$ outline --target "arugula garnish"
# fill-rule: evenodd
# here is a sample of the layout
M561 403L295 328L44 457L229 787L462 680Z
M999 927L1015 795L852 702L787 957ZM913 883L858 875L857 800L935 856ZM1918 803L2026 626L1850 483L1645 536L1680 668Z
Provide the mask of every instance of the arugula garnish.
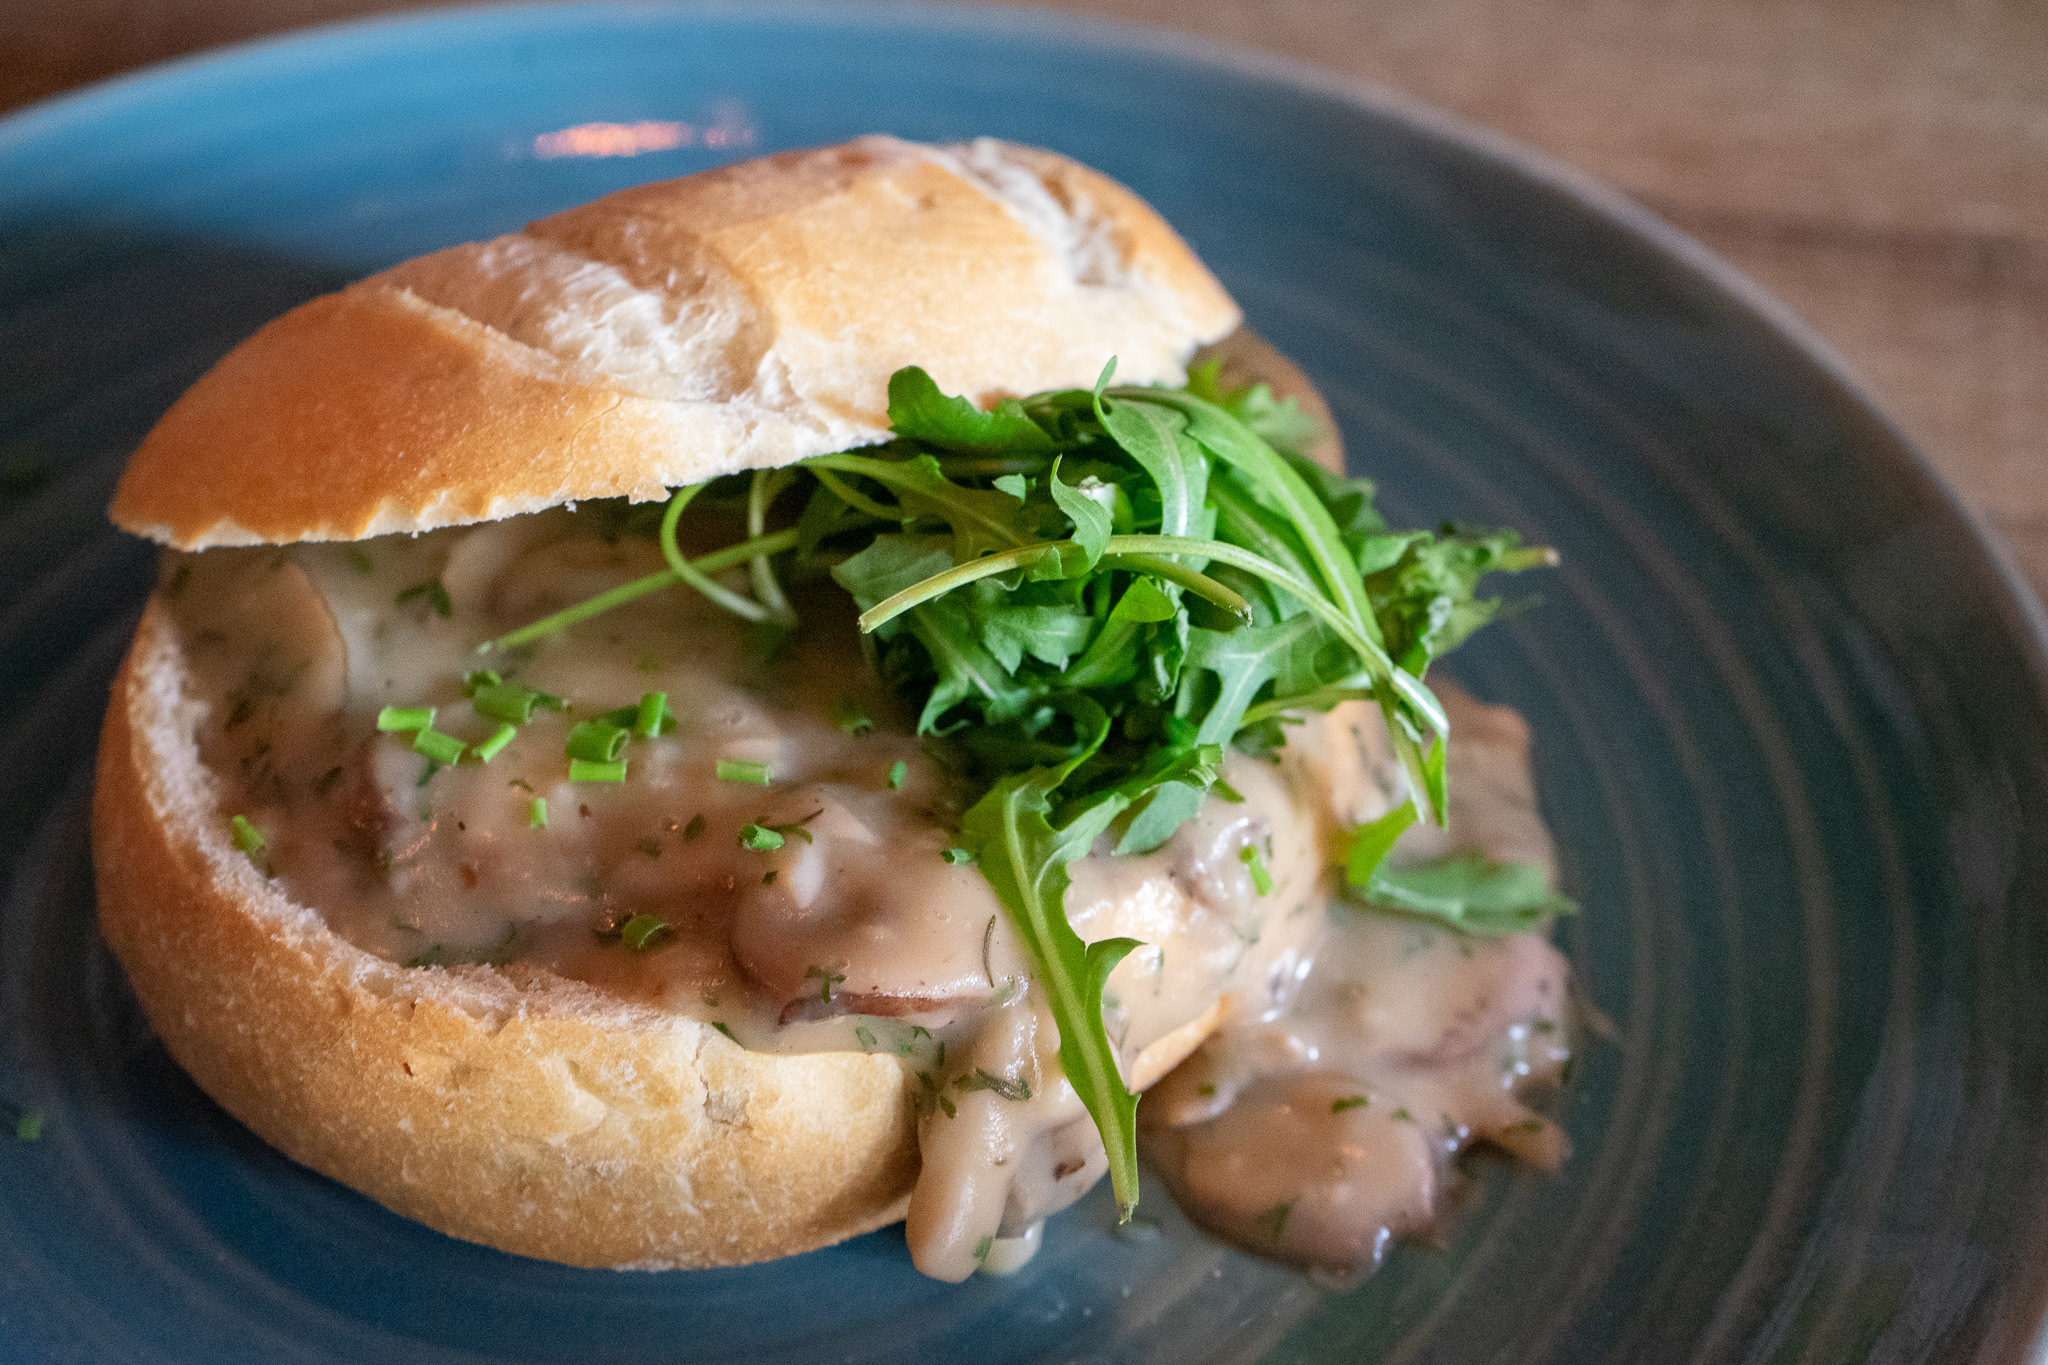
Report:
M1462 932L1486 937L1536 929L1555 916L1577 912L1576 902L1550 888L1545 870L1537 864L1493 862L1483 851L1467 849L1416 864L1376 871L1356 894L1372 906L1441 921Z
M701 487L673 491L658 536L669 567L513 632L487 648L524 644L647 592L681 582L763 628L786 629L795 621L776 574L825 569L856 600L882 676L917 711L917 732L949 738L983 793L965 814L949 861L976 862L1024 940L1060 1031L1060 1062L1102 1135L1121 1215L1136 1207L1135 1109L1103 1018L1103 983L1136 941L1082 942L1065 915L1070 863L1107 835L1121 854L1158 847L1196 811L1217 782L1225 744L1263 753L1282 743L1287 719L1356 699L1380 706L1418 807L1442 819L1447 718L1422 679L1429 665L1499 609L1474 593L1482 574L1551 562L1550 551L1523 549L1513 532L1390 531L1375 509L1372 483L1327 473L1300 454L1318 436L1314 423L1263 386L1225 393L1212 366L1181 389L1112 386L1113 360L1094 387L1005 400L984 412L913 367L896 372L889 389L893 441L748 477L745 542L689 560L677 545L677 522ZM1360 895L1482 931L1531 912L1526 878L1513 867L1378 870L1412 805L1354 847ZM770 509L801 495L793 526L769 532ZM745 566L752 596L710 576ZM867 718L846 707L841 728L863 734ZM1252 850L1253 880L1271 885Z

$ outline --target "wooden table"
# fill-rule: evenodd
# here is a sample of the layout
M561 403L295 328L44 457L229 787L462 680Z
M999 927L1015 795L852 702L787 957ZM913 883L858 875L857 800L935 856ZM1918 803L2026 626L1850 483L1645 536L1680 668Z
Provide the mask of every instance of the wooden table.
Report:
M1583 167L1692 233L1777 294L1825 335L2008 547L2039 593L2048 597L2048 5L2039 0L1395 0L1066 0L1071 10L1162 25L1311 60L1388 84L1496 128ZM408 6L388 0L9 0L0 7L0 110L169 56L301 25Z

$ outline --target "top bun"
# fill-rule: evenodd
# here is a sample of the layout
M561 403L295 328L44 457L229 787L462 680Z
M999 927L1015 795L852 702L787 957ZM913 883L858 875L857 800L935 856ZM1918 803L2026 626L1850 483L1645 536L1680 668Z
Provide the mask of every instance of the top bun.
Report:
M1124 382L1181 382L1189 355L1237 326L1239 309L1167 223L1125 187L1061 155L992 140L935 148L874 135L832 148L792 152L619 192L502 237L422 256L292 310L230 352L168 411L131 460L109 511L118 526L178 548L358 539L485 521L597 497L661 498L669 488L887 439L887 378L903 365L923 365L943 390L981 399L1093 384L1107 355Z

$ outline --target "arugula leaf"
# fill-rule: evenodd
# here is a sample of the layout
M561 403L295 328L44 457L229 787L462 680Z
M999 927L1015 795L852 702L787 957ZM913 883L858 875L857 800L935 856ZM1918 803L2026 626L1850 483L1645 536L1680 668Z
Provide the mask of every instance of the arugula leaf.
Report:
M1100 559L1112 534L1111 513L1092 497L1060 479L1060 461L1055 459L1048 486L1054 501L1073 523L1073 540L1082 547L1086 556L1084 569L1092 569Z
M1418 813L1412 801L1405 801L1377 819L1358 826L1351 831L1343 861L1348 885L1368 888L1400 835L1413 825Z
M1461 931L1477 935L1495 936L1535 929L1557 915L1577 912L1576 902L1550 889L1544 868L1530 863L1496 863L1480 850L1466 849L1426 862L1377 872L1363 889L1362 897L1370 904L1443 921Z
M888 413L893 430L902 436L951 450L966 451L1000 450L1050 453L1054 444L1017 399L1002 399L992 412L981 412L966 397L945 396L924 369L912 366L896 371L890 378Z

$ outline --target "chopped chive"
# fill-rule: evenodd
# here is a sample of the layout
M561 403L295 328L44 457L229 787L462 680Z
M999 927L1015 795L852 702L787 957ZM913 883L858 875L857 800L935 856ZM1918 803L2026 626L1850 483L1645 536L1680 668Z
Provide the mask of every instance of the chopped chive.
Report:
M748 783L766 786L772 782L772 772L768 763L746 760L718 759L715 765L715 775L718 780Z
M232 840L236 848L253 860L267 848L267 838L245 817L238 814L231 817Z
M844 697L834 704L833 718L835 725L851 737L863 737L873 732L874 724L857 701L849 697Z
M488 763L517 735L517 727L509 722L501 724L490 738L474 746L474 753L478 761Z
M755 851L770 851L781 848L785 842L785 836L773 828L751 823L740 829L738 840L740 847Z
M527 782L524 779L518 778L509 779L508 786L517 787L528 792L530 794L534 793L534 788Z
M978 1263L985 1263L992 1251L994 1238L993 1234L985 1234L978 1240L973 1254L974 1260Z
M376 720L376 729L381 732L407 732L421 730L431 727L437 711L432 707L404 708L386 705L380 711Z
M394 598L396 605L404 605L413 600L424 600L441 618L449 618L452 614L452 602L444 586L437 577L410 586L400 591Z
M519 724L529 723L536 707L559 711L565 707L561 699L517 684L490 681L477 688L471 695L472 705L479 714L497 720Z
M856 1040L865 1051L872 1051L878 1043L875 1036L866 1026L857 1026L854 1031Z
M1414 1122L1413 1118L1409 1111L1404 1107L1399 1107L1393 1111L1391 1117L1397 1121Z
M481 689L500 685L503 681L501 676L497 671L488 669L466 671L463 676L463 696L473 698Z
M976 854L970 850L958 847L950 847L942 850L941 857L947 863L953 865L964 865L976 863Z
M453 764L459 760L468 746L460 739L429 728L422 728L415 733L413 747L415 751L440 764Z
M1369 1106L1369 1096L1361 1094L1342 1098L1333 1101L1331 1107L1332 1114L1341 1113L1351 1109Z
M893 790L899 790L907 776L907 762L898 759L890 768L887 781L888 789Z
M613 762L597 762L581 759L571 759L569 766L569 777L572 782L623 782L626 778L628 765L624 759Z
M1227 782L1219 777L1213 782L1211 789L1213 793L1226 802L1233 804L1242 804L1246 801L1241 793Z
M628 730L612 723L608 718L579 722L572 727L565 748L568 757L596 763L612 763L619 759L629 738Z
M14 1134L16 1141L24 1143L33 1143L41 1140L44 1133L46 1115L39 1109L28 1109L21 1112L14 1125Z
M548 824L548 811L546 797L534 797L529 804L529 829L536 829L546 828Z
M1241 851L1240 859L1248 868L1253 884L1258 895L1265 896L1272 891L1274 883L1257 848L1247 844Z
M778 874L777 870L771 869L762 875L761 882L764 886L773 885L777 878Z
M707 823L706 817L700 813L691 818L684 828L682 833L685 841L692 841L704 834Z
M620 936L628 946L636 951L645 951L674 931L668 922L647 914L635 914L620 927Z
M737 1043L737 1039L727 1024L722 1021L713 1021L713 1027L730 1040Z
M644 694L640 702L634 730L642 738L654 738L674 727L674 717L667 707L665 692L654 691Z

